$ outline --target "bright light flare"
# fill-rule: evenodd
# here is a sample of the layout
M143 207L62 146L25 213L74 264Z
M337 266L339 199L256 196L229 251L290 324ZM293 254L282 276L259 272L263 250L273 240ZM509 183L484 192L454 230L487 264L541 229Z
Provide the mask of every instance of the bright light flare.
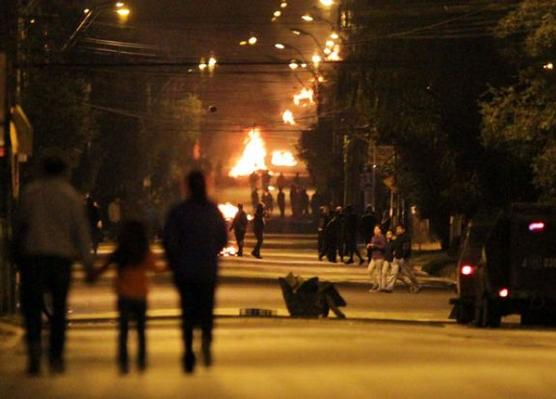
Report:
M325 46L331 48L333 48L335 46L335 42L332 40L328 40L325 42Z
M291 61L288 65L290 69L295 70L299 67L299 64L297 62L293 61Z
M530 223L528 227L529 231L534 232L542 232L545 228L545 224L546 223L538 221L540 222L534 222Z
M273 151L272 155L271 164L275 166L290 167L295 167L298 163L293 154L289 151L284 151L276 150L278 151Z
M128 8L118 8L116 11L116 12L119 16L123 18L127 18L130 14L130 9Z
M288 3L284 1L282 3L281 1L280 7L283 9L287 7L288 5Z
M250 45L254 45L256 44L258 40L257 37L253 36L251 36L248 40L248 44Z
M314 54L311 59L315 67L319 67L318 66L321 62L322 61L322 57L320 55L316 54Z
M339 39L339 35L335 32L333 32L330 34L330 38L334 40L335 40Z
M470 265L465 265L461 267L461 274L467 276L472 275L474 272L474 267Z
M320 0L320 4L325 7L330 7L334 5L334 0Z
M218 203L218 207L223 216L225 220L229 221L233 219L238 211L238 208L232 204L228 202L225 203L219 204Z
M308 102L310 104L314 104L314 93L312 89L306 88L304 88L299 92L293 95L293 101L296 106L306 106Z
M509 290L506 288L501 288L498 293L499 297L503 298L507 298L509 295Z
M233 168L229 171L229 176L233 177L246 176L250 175L252 172L262 170L268 170L265 162L265 158L267 154L266 147L258 128L253 128L248 133L244 141L244 149L242 155Z
M274 11L273 16L276 18L280 17L282 14L283 13L279 10L275 10L277 11Z
M554 64L551 62L548 63L543 65L543 69L548 70L553 70L554 68Z
M301 19L306 22L310 22L314 21L314 17L313 17L309 14L303 14L305 15L301 16Z
M274 47L281 50L285 49L285 45L281 43L277 43L273 45L275 46Z
M115 5L116 8L123 8L125 4L122 2L116 2Z
M282 119L285 124L294 125L296 124L294 117L294 116L291 110L285 110L282 115Z

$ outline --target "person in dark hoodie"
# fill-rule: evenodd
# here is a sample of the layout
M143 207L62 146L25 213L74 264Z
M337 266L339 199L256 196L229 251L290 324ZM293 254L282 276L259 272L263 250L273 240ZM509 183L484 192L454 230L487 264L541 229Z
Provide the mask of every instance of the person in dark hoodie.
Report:
M399 271L400 276L405 279L406 284L408 284L410 292L417 293L420 291L420 286L413 272L413 269L410 263L411 249L411 239L408 233L407 233L404 225L400 224L396 226L396 238L393 243L394 253L394 258L393 263L395 263Z
M265 225L264 216L264 209L263 204L259 203L256 208L255 213L253 220L253 230L257 241L255 247L251 253L255 258L262 259L260 252L262 245L264 237L264 229Z
M217 206L207 198L206 183L203 173L198 171L193 171L186 177L186 185L189 192L188 198L170 211L165 225L163 242L169 266L174 275L174 281L180 297L182 314L182 329L185 349L183 357L183 368L186 373L192 373L195 367L196 359L192 348L194 327L200 327L202 331L202 351L204 363L208 368L212 363L211 347L212 337L214 296L218 271L218 254L227 243L227 230L225 221Z

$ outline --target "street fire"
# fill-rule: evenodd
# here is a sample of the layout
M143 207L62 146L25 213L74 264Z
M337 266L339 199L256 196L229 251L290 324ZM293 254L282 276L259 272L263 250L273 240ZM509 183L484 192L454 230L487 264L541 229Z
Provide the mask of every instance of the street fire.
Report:
M224 217L225 220L228 221L232 220L236 214L238 210L238 208L230 203L228 202L222 204L218 204L218 207L220 211Z
M273 150L271 163L275 166L281 166L292 167L297 165L298 163L293 154L289 151L274 151Z
M285 124L294 125L296 124L293 113L288 109L283 112L282 117L283 121Z
M308 104L313 104L314 102L314 93L312 89L303 88L300 92L295 94L293 97L293 101L296 106L306 106L308 102Z
M249 131L244 143L245 145L242 155L235 165L228 174L232 177L246 176L250 175L252 172L262 170L268 170L265 162L265 158L267 154L265 144L261 136L259 129L254 128Z

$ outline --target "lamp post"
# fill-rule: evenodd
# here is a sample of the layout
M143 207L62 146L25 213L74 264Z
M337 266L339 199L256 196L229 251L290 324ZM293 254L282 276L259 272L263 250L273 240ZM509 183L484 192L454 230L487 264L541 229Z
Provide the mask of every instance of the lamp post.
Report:
M105 9L113 8L114 12L123 20L127 19L127 18L131 12L129 8L122 2L117 2L110 1L96 5L91 8L87 8L83 10L84 15L80 22L62 48L62 53L69 49L74 45L79 34L87 29L101 14Z

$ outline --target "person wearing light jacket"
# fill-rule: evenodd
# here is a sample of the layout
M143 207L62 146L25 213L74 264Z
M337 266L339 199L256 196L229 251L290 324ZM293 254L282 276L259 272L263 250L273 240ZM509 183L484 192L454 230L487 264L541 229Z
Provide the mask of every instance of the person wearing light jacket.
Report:
M40 371L41 345L41 314L43 307L44 292L48 292L52 295L53 311L50 327L49 361L51 372L62 373L65 368L63 353L65 342L67 296L70 284L72 262L78 257L82 261L88 276L91 274L93 258L89 226L81 197L66 179L66 164L58 157L49 157L43 161L43 176L27 186L23 192L16 225L14 231L14 240L16 251L16 260L21 272L21 303L25 324L28 355L28 373L37 375Z

